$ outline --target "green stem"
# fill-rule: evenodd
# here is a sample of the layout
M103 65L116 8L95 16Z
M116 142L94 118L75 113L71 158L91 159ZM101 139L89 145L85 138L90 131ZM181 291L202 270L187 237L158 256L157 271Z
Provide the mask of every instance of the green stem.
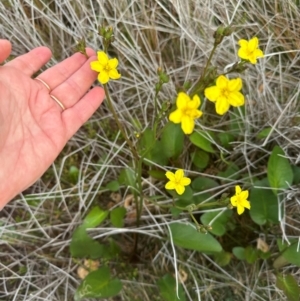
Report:
M201 87L201 83L206 74L207 70L209 66L215 51L218 45L219 44L214 44L214 46L211 52L205 67L203 72L202 74L196 83L190 94L193 97L198 91Z
M106 97L110 112L111 112L117 124L119 129L128 145L132 153L133 157L137 160L139 160L139 156L134 147L132 143L129 139L120 122L116 112L112 104L112 103L108 89L106 84L103 85L105 91Z

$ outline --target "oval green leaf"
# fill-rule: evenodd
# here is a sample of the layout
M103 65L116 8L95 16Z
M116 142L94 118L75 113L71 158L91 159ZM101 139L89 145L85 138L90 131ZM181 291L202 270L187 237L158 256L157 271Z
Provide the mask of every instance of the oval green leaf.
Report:
M245 248L241 247L234 247L232 250L232 252L235 256L237 258L240 260L244 260L246 259L245 254Z
M124 218L126 214L127 211L126 210L124 207L118 207L113 209L110 214L110 220L113 226L116 227L120 228L123 227L124 223Z
M89 273L79 286L76 292L74 297L75 301L78 301L84 298L107 298L115 296L120 292L122 288L122 282L118 279L111 279L109 268L104 266L97 270Z
M295 278L290 274L286 275L277 275L276 284L277 287L282 290L288 299L290 301L299 301L300 299L300 289L298 284Z
M82 226L85 228L92 228L96 227L102 223L105 220L109 213L109 211L105 211L98 207L94 207L88 214L85 218Z
M297 240L287 247L287 249L283 252L282 256L290 263L299 267L300 267L300 254L298 242Z
M206 168L208 166L210 158L208 153L202 150L198 149L197 150L191 153L191 159L193 163L197 168L202 169Z
M250 215L253 221L259 225L263 225L268 222L275 223L279 223L279 209L278 202L277 198L268 187L269 187L267 178L263 179L264 180L259 181L254 184L255 188L251 188L249 200L251 204Z
M214 220L214 218L221 213L218 211L207 212L202 215L201 217L201 221L203 225L207 225L213 220L215 221L211 224L212 229L208 231L217 236L221 236L225 234L227 230L226 226L229 221L231 218L232 214L232 210L226 210L219 216Z
M189 138L191 142L192 143L201 149L206 151L207 152L214 153L215 151L212 146L210 141L205 132L201 131L194 131L189 137Z
M288 159L284 157L285 155L284 151L278 146L275 146L272 151L271 155L268 161L267 172L268 178L270 185L273 189L274 194L277 195L278 189L285 189L289 187L292 183L293 181L293 172L292 168Z
M182 152L184 144L184 134L180 126L180 124L175 124L171 122L169 122L164 126L161 139L162 147L164 155L168 158L177 158Z
M160 296L162 297L164 301L184 301L186 300L186 296L184 292L183 288L181 284L179 284L178 289L178 293L177 295L176 286L176 282L174 278L169 273L162 278L157 281L157 284L160 292Z
M181 247L188 249L202 252L207 253L222 252L222 247L218 241L214 237L209 234L204 234L199 232L190 224L177 223L173 223L169 226L170 228L173 242L176 246Z
M75 230L72 236L71 242L70 245L70 252L72 257L79 258L87 258L96 259L102 257L105 253L105 246L94 240L86 233L86 229L82 226L81 226Z

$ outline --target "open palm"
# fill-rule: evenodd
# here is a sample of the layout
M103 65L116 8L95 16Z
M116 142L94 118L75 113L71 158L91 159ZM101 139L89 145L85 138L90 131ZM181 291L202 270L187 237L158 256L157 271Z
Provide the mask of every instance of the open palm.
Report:
M86 59L84 55L78 53L42 73L38 77L50 86L50 91L42 82L31 78L51 57L51 51L45 47L39 47L15 59L0 67L0 208L18 193L24 190L37 180L46 170L58 155L66 143L78 129L94 112L104 99L103 89L99 87L94 88L86 93L98 75L90 69L90 62L96 59L94 51L90 49L86 51L90 57ZM4 61L10 53L11 46L6 40L0 40L0 63ZM66 109L64 111L50 95L54 96L61 101Z

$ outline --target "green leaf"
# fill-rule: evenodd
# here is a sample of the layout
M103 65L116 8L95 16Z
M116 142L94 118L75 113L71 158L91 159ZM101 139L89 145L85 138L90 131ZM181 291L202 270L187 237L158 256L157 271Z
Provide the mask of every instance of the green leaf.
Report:
M111 279L109 268L104 266L97 270L90 272L82 282L76 291L74 298L77 301L81 300L83 298L107 298L115 296L120 292L122 288L122 282L118 279Z
M208 153L199 149L197 149L197 150L191 153L191 159L193 163L197 168L202 169L206 168L207 167L209 163L210 157Z
M177 223L173 223L169 225L172 237L172 239L175 245L183 248L202 252L206 253L221 252L222 248L220 244L214 237L209 234L204 234L197 231L193 226L189 224Z
M246 261L250 264L253 264L258 258L258 250L252 247L253 246L249 246L245 248L245 253L244 251Z
M92 228L96 227L102 223L105 220L109 213L109 211L105 211L98 207L94 207L88 214L85 218L82 225L85 229L88 228Z
M259 258L260 258L264 260L269 259L271 257L271 253L270 251L264 252L260 250L258 250L258 252Z
M235 140L235 136L229 133L225 132L220 132L217 136L220 142L221 146L225 147L226 148L230 147L230 143L234 141Z
M171 213L173 218L174 218L174 219L179 217L179 215L183 212L182 210L175 207L171 207L170 210Z
M156 140L154 134L153 130L149 128L147 128L141 135L141 137L139 141L139 147L141 155L145 160L144 161L145 164L151 165L150 161L151 162L153 162L157 164L162 166L167 164L167 158L164 154L163 151L163 147L161 141Z
M222 171L218 173L218 176L224 179L223 180L223 181L228 180L231 182L232 179L236 179L240 177L239 174L239 168L236 164L232 163L230 163L225 171Z
M73 184L77 183L79 174L79 170L76 166L72 165L73 166L70 166L68 175L69 179Z
M107 189L113 192L115 192L119 190L120 186L119 182L115 180L112 181L111 180L108 184L107 182L106 189Z
M219 185L215 180L205 177L198 177L194 179L191 186L196 191L203 191L208 190L212 188L218 187Z
M181 128L180 124L175 124L171 122L169 122L164 126L163 130L161 140L164 155L168 158L174 158L176 159L182 152L184 144L184 134Z
M177 296L176 287L176 282L174 278L169 273L162 278L157 281L157 284L160 292L160 296L162 297L164 301L184 301L186 300L186 296L184 292L183 288L181 284L178 285L178 294Z
M189 137L190 140L192 144L196 145L196 146L205 151L210 153L214 153L215 152L212 146L208 136L205 131L194 131Z
M300 183L300 167L296 166L292 166L294 176L293 177L293 184L296 185Z
M136 187L136 175L134 171L130 168L129 167L122 170L119 176L119 182L127 186L132 188ZM136 190L132 189L132 193L133 192Z
M284 266L288 265L290 263L281 255L275 259L273 263L273 267L276 269L279 269L283 267Z
M270 185L273 189L274 194L277 195L278 189L285 189L289 187L292 183L293 181L293 171L288 159L283 156L285 156L284 152L279 146L275 146L272 151L271 155L268 161L267 172L268 178Z
M272 127L269 127L265 128L258 133L256 137L259 139L262 139L267 137L271 131L272 129Z
M153 170L149 170L148 173L149 175L155 179L162 180L166 180L165 172L166 174L166 172L161 170L157 170L151 169Z
M231 253L223 251L219 253L217 253L214 255L214 259L215 263L222 267L228 265L230 263L231 257Z
M151 150L154 146L155 142L154 131L147 127L141 135L139 142L139 146L141 150L141 154L147 157L147 156L151 151Z
M116 227L120 228L123 227L124 223L124 218L126 214L127 211L126 210L124 207L118 207L113 209L110 214L110 220L113 226Z
M251 188L249 200L251 204L250 215L253 221L259 225L263 225L268 222L275 223L279 223L279 210L278 201L276 197L269 188L268 180L266 178L262 180L254 183L255 188Z
M226 210L219 216L214 220L215 217L221 213L218 211L207 212L202 215L201 217L201 221L203 225L207 225L213 220L215 221L211 224L212 228L213 229L208 231L217 236L221 236L225 234L227 230L227 229L226 225L231 219L232 214L232 210Z
M297 280L290 274L286 275L277 275L276 284L277 287L282 290L288 299L290 301L299 301L300 299L300 289L298 285Z
M299 267L300 267L300 252L298 244L298 241L293 241L291 245L289 245L283 253L282 256L290 263Z
M85 227L81 226L80 226L73 233L70 245L70 252L72 257L79 258L88 258L95 259L99 258L103 256L105 252L105 246L94 240L90 237L87 235Z
M245 248L241 247L235 247L232 249L232 253L240 260L244 260L246 259L245 254Z
M168 160L164 153L163 148L162 142L160 141L156 141L154 146L147 158L151 161L152 161L158 165L163 166L167 164Z

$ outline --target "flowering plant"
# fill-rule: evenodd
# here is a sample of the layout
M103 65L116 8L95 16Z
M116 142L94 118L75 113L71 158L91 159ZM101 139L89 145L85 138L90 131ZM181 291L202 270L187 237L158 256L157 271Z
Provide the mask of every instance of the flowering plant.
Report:
M133 132L120 121L112 101L109 88L110 81L120 79L121 75L117 69L119 62L117 58L109 58L108 49L113 39L113 32L111 28L100 27L99 34L102 38L103 50L98 51L97 61L90 62L91 69L98 72L98 80L103 86L106 94L107 104L122 136L131 151L130 162L121 172L117 180L111 182L105 187L125 186L130 190L135 209L136 226L140 225L143 211L150 203L166 213L171 212L175 217L184 213L194 225L175 222L169 225L169 233L175 245L198 251L224 255L221 245L217 239L208 232L216 236L222 236L227 232L226 224L230 219L235 229L237 221L231 217L236 211L238 217L249 210L251 218L259 223L260 213L256 211L257 205L256 198L252 197L257 192L245 178L240 180L232 178L237 167L226 160L223 155L222 148L230 153L230 143L239 138L239 134L231 135L223 132L218 135L204 128L220 116L232 121L235 114L243 114L247 99L243 93L243 85L241 73L246 69L247 63L255 64L259 58L263 58L263 53L258 46L258 38L254 37L248 41L243 39L237 42L240 46L237 55L241 60L234 63L223 72L218 72L218 68L212 65L212 58L217 48L222 42L224 38L232 33L232 27L221 27L215 32L213 48L199 78L191 85L185 84L178 88L167 101L159 101L159 96L165 86L169 81L169 75L159 67L157 71L158 81L154 88L153 107L153 123L140 126L141 130ZM206 169L212 160L219 161L229 166L217 174L218 178L234 179L234 184L224 193L217 198L209 193L202 194L202 190L219 189L220 184L210 178ZM158 195L148 195L143 188L145 174L155 185L155 190L166 189ZM183 168L182 154L189 154L188 164L191 169ZM207 212L203 214L199 221L198 212L207 208L214 209L217 213ZM222 215L221 232L213 223ZM127 213L127 209L119 213L120 222L123 226L122 220ZM218 140L221 146L217 149L212 142ZM213 113L209 113L211 102L214 103ZM273 188L277 185L277 181L270 181ZM102 215L107 216L110 212L104 211ZM137 246L137 234L133 246ZM203 175L195 176L195 171ZM190 242L196 239L197 245ZM242 190L241 184L247 188Z

